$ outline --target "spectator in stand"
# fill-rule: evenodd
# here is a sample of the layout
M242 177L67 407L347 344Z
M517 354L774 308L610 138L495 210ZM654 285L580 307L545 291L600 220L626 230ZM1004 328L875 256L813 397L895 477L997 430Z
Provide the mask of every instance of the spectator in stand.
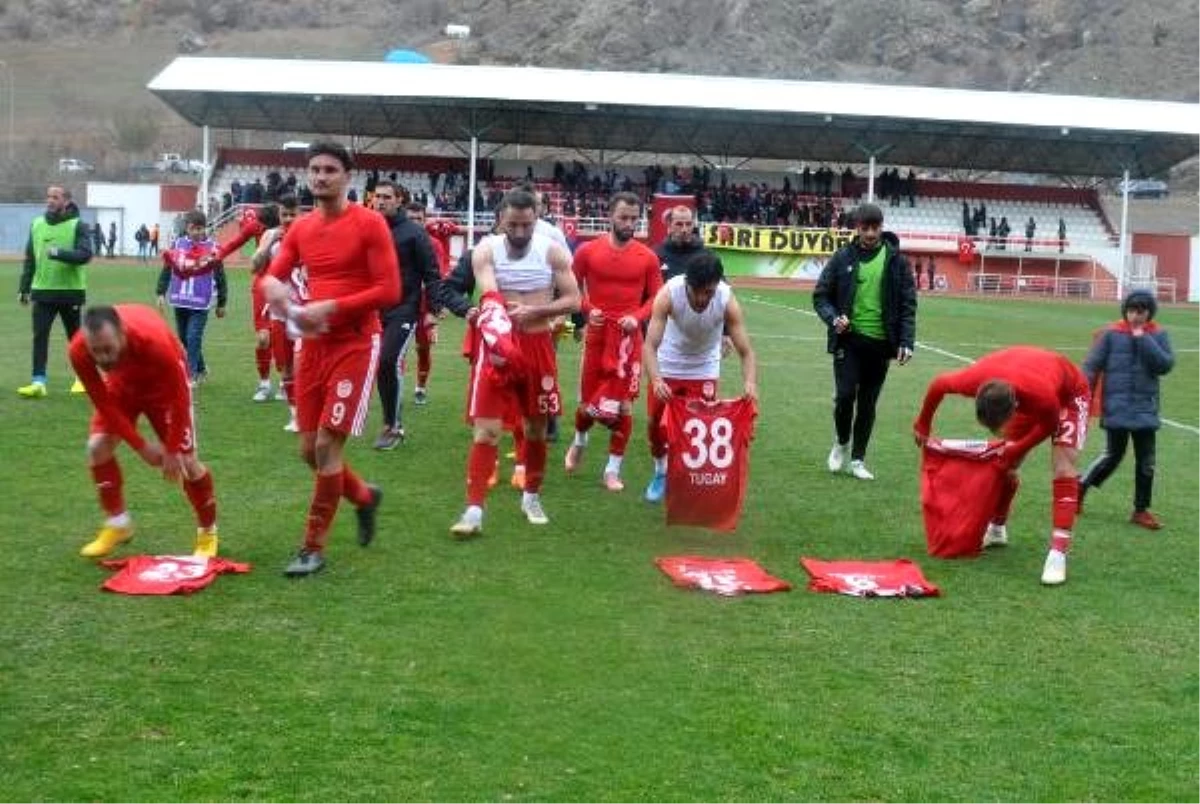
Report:
M931 254L927 259L927 263L926 268L928 284L928 290L932 291L935 287L935 275L936 267L934 258Z
M1058 233L1057 231L1058 238L1059 252L1063 253L1065 248L1066 238L1066 225L1064 219L1060 217L1058 221Z
M905 192L907 196L910 207L915 207L915 202L917 181L917 177L914 171L910 168L905 181Z
M143 223L135 232L135 240L138 246L138 258L140 262L148 262L148 250L150 233L148 227Z
M1033 217L1030 215L1025 227L1025 251L1028 252L1032 251L1032 242L1034 238L1036 230L1036 223Z
M107 245L107 257L112 259L115 255L115 249L117 237L117 230L115 221L110 222Z
M90 228L90 234L93 246L92 251L93 255L98 257L103 253L104 247L104 235L101 223L97 222Z
M994 217L990 221L987 248L990 249L997 247L998 242L998 226Z
M1002 216L997 230L998 240L998 247L1002 250L1006 250L1008 238L1011 232L1011 227L1008 222L1006 216Z

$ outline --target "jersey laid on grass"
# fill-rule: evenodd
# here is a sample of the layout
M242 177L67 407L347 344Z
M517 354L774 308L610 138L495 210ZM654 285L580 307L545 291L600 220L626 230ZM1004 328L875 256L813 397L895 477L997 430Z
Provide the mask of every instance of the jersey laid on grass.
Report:
M930 439L922 452L921 479L921 500L928 554L942 558L977 556L981 550L983 534L1004 490L1007 469L1002 459L1004 441L969 441L946 439Z
M871 562L855 561L824 561L803 557L800 563L810 576L809 589L813 591L835 593L859 597L920 597L940 595L940 590L925 579L919 567L907 559Z
M731 596L748 593L766 593L791 590L790 584L767 573L762 567L752 560L744 558L716 558L693 556L673 556L655 559L655 563L677 586L708 591L724 596Z
M719 530L735 530L740 516L748 477L750 448L757 411L754 402L745 398L712 402L675 397L668 403L664 421L668 444L668 463L666 497L666 516L668 525L694 525Z
M102 584L103 590L132 595L157 595L190 594L209 586L217 575L228 573L248 573L251 569L251 564L231 562L219 557L209 558L194 556L152 556L142 555L100 562L103 567L119 570Z

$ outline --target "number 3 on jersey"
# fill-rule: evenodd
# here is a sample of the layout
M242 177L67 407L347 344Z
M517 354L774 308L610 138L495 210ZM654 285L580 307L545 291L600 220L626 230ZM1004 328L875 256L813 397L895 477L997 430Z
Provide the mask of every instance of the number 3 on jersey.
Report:
M694 471L710 466L716 469L728 469L734 460L733 437L734 429L730 420L724 417L717 417L708 424L702 419L693 417L686 420L683 425L683 430L689 442L689 449L681 455L682 462L687 469Z

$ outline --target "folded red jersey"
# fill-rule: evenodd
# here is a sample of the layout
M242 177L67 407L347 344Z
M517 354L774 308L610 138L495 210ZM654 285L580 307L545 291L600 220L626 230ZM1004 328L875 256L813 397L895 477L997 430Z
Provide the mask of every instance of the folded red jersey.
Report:
M120 570L104 582L101 588L108 591L132 595L157 595L190 594L209 586L217 575L228 573L247 573L252 569L250 564L232 562L219 557L209 558L198 556L153 556L142 555L100 562L103 567Z
M917 565L907 559L868 562L862 561L825 561L803 557L800 562L810 576L809 589L813 591L835 593L859 597L923 597L940 595L939 588L928 582Z
M708 591L724 596L731 596L748 593L766 593L791 590L790 584L769 574L754 561L746 558L715 558L695 556L672 556L655 559L655 563L677 586Z

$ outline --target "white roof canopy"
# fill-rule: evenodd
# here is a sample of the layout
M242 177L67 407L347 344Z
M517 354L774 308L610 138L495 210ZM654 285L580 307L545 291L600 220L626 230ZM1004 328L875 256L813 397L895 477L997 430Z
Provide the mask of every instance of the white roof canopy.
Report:
M664 153L692 153L729 158L763 158L834 162L863 162L872 154L891 164L1112 177L1127 169L1135 176L1155 175L1200 152L1200 104L1071 96L682 75L481 66L226 58L179 57L149 82L149 90L192 123L216 127L420 139L464 140L474 136L485 142Z

